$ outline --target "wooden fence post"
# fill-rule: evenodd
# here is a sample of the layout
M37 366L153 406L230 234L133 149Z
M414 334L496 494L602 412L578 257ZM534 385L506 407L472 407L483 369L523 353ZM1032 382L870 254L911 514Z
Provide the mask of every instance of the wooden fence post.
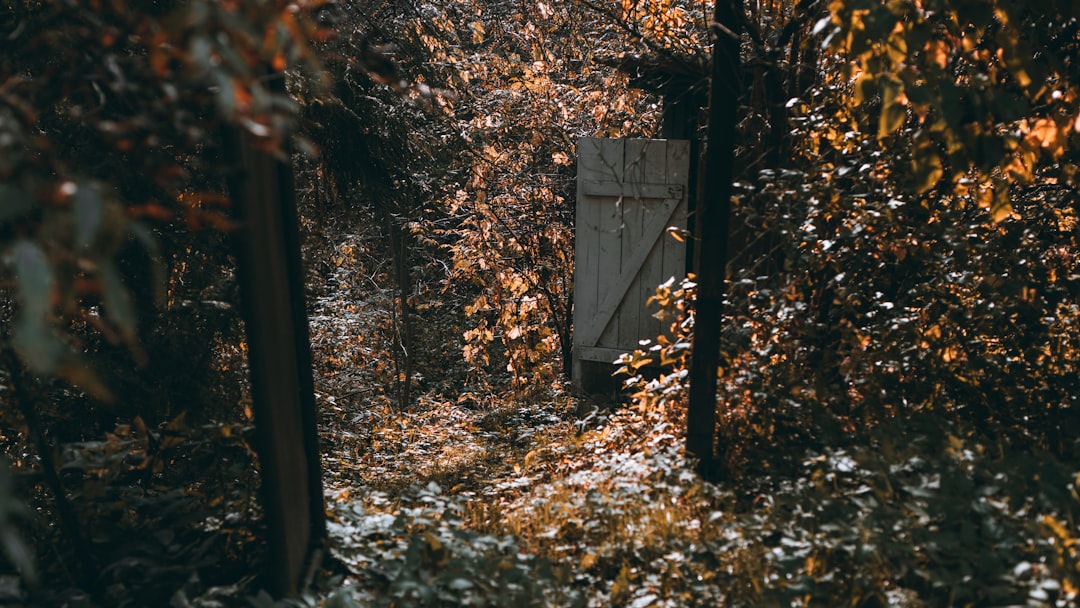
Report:
M306 569L319 557L326 534L310 347L305 302L294 186L290 165L269 152L258 148L251 135L234 127L226 138L231 171L230 187L239 226L235 241L247 341L255 424L256 445L261 473L261 496L267 524L270 555L267 588L278 597L295 591L301 583ZM283 91L282 74L275 74L277 91Z
M707 145L704 172L705 182L699 207L699 263L693 346L689 376L690 386L687 420L687 451L699 460L698 470L706 477L719 478L724 476L723 461L717 458L715 447L717 377L728 247L737 113L739 94L742 0L716 0L714 36Z

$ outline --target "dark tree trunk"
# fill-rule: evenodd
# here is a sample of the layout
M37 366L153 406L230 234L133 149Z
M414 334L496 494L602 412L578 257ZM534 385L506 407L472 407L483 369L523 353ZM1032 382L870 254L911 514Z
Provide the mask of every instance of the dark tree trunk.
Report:
M742 0L718 0L715 7L713 53L707 146L704 171L705 181L699 208L699 241L700 245L693 353L691 364L687 438L687 451L699 460L699 471L707 478L723 477L722 461L717 459L714 441L716 422L716 396L722 314L722 303L724 298L734 159L734 145L740 78L740 35L744 18Z
M398 300L396 308L396 325L398 346L400 354L396 363L398 389L398 408L403 411L410 409L411 397L411 386L414 364L412 349L412 314L409 296L411 281L409 261L409 230L407 222L388 216L387 221L398 291Z
M227 132L232 172L230 187L240 227L236 235L238 271L247 336L252 395L256 421L256 444L261 472L261 491L267 524L271 557L266 584L277 597L293 593L304 582L305 572L318 562L326 534L310 347L305 302L297 215L290 166L258 147L249 135L235 128ZM284 91L283 75L277 73L272 85Z

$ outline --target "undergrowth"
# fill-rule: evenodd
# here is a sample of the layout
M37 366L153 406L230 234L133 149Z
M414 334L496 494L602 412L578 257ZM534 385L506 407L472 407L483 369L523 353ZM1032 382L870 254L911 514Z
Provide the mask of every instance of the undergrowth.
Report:
M371 407L358 400L333 400L323 431L333 442L328 490L333 553L346 572L332 593L310 600L309 605L448 606L629 606L634 608L700 606L1073 606L1080 586L1075 522L1080 515L1080 497L1071 458L1049 454L1035 442L1009 430L951 420L930 411L852 429L838 423L816 438L746 447L737 453L743 473L721 487L701 481L682 451L686 382L679 354L692 327L681 308L687 286L666 285L657 296L680 326L656 347L624 358L625 372L636 372L647 357L668 367L648 377L633 375L627 385L634 402L601 418L580 419L577 401L566 391L553 391L547 400L516 401L493 394L447 399L427 394L410 413Z

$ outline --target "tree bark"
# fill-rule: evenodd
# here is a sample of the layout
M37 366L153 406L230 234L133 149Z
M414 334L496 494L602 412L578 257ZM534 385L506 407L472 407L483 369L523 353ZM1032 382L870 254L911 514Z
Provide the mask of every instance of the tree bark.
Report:
M715 445L717 375L725 283L733 174L735 129L740 88L740 37L744 15L742 0L717 0L712 28L714 33L707 146L704 166L705 180L699 207L699 244L698 291L695 306L695 324L690 376L690 391L687 424L687 451L698 460L698 470L706 478L722 478L726 473L721 459L717 459Z

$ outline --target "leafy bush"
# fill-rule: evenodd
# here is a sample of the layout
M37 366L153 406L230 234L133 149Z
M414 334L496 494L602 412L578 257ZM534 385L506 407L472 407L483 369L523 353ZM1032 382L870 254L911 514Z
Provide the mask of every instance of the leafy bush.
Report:
M356 593L367 605L413 607L454 606L584 606L583 595L567 587L567 570L539 556L524 552L513 537L479 534L463 527L466 497L447 497L436 483L414 487L402 497L402 506L396 515L367 511L358 504L336 513L338 521L330 523L336 557L352 567L363 578ZM385 504L385 498L376 497L375 502Z
M708 543L720 564L739 551L750 551L761 561L756 574L763 577L762 585L747 584L748 571L734 577L732 588L744 590L733 605L776 606L828 606L845 597L854 605L932 606L937 605L1071 605L1077 594L1077 559L1070 540L1076 531L1069 523L1080 513L1073 468L1021 443L997 443L995 438L974 433L970 427L946 423L936 416L923 415L907 420L890 422L862 435L849 447L806 452L799 475L763 476L752 490L755 497L731 522L728 536Z

